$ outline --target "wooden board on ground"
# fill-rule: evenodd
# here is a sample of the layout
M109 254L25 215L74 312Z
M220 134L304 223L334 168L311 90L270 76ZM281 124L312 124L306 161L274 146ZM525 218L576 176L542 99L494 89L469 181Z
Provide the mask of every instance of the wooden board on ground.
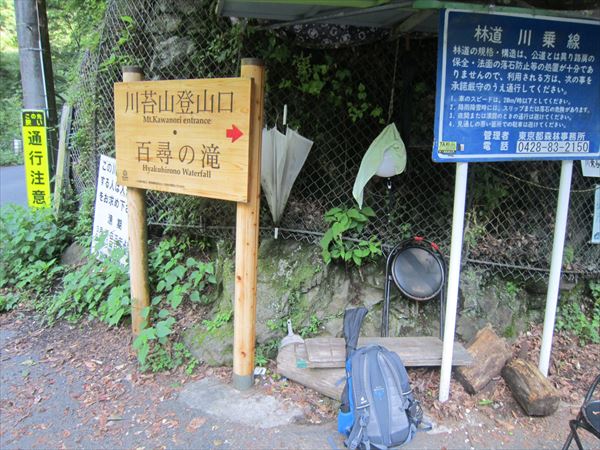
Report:
M375 344L380 345L398 354L406 367L440 366L442 357L442 341L435 337L360 337L358 347ZM344 339L331 337L305 339L307 358L307 367L312 368L343 368L345 363L345 344ZM453 365L471 365L474 360L461 344L454 342Z
M281 375L339 401L343 389L345 373L343 360L337 367L331 367L311 368L309 360L306 343L308 342L311 347L321 347L323 341L330 342L327 347L330 355L337 355L333 358L337 361L339 352L338 348L341 341L341 350L343 356L345 351L344 340L340 338L315 338L306 340L304 344L295 344L286 346L280 349L277 359L277 372ZM395 351L405 360L404 352L411 347L410 352L414 352L414 357L406 358L405 365L410 366L432 366L441 364L441 342L438 338L425 337L421 338L359 338L359 346L367 345L371 343L377 343L385 346L389 349ZM455 343L453 365L470 364L472 359L460 344ZM420 359L416 358L417 354L415 348L424 346L437 340L434 346L440 354L432 357L433 351L429 350L430 356L421 355ZM325 355L323 355L321 364L326 364ZM423 342L409 344L413 339ZM435 359L438 364L432 364Z
M320 369L300 368L306 365L306 347L302 344L288 345L280 349L277 358L277 372L281 375L289 379L299 383L333 399L340 400L344 384L345 369L341 368L328 368Z

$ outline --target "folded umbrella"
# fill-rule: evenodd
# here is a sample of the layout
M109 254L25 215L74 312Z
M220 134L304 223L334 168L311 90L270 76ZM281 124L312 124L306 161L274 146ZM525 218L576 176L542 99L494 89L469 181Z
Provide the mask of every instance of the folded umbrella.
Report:
M287 128L285 136L275 128L268 129L264 128L263 133L261 179L261 184L271 212L274 223L278 224L281 218L294 183L306 160L314 142L299 134L291 128Z

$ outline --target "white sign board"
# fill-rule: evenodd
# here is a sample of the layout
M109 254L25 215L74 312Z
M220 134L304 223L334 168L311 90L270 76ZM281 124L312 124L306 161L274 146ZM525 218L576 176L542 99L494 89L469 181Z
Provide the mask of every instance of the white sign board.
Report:
M98 173L94 216L92 242L92 253L97 239L101 236L106 236L103 246L95 249L101 254L109 255L112 249L117 248L123 248L127 249L128 229L127 188L117 184L116 169L116 160L101 154Z
M595 191L594 212L593 223L592 236L591 243L600 244L600 185L596 185Z
M582 168L582 172L583 176L590 177L600 177L600 159L593 160L581 160Z

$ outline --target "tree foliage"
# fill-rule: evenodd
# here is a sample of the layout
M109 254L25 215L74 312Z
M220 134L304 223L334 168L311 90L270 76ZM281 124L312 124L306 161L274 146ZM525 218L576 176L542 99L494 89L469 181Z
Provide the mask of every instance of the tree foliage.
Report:
M79 71L79 66L85 49L96 47L99 37L99 27L105 11L106 0L48 0L47 5L48 24L57 101L58 108L68 97L68 91ZM13 139L20 139L20 111L22 107L22 93L20 80L18 46L15 18L14 4L12 0L1 0L0 5L0 78L0 146L0 163L11 162Z

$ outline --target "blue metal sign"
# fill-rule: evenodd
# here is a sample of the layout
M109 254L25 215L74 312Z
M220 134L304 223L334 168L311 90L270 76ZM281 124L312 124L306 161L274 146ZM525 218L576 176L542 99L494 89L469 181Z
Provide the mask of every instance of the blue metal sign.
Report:
M463 162L478 161L594 159L600 156L600 22L574 19L499 13L477 13L454 10L442 10L440 17L436 106L433 153L433 160L437 162Z

